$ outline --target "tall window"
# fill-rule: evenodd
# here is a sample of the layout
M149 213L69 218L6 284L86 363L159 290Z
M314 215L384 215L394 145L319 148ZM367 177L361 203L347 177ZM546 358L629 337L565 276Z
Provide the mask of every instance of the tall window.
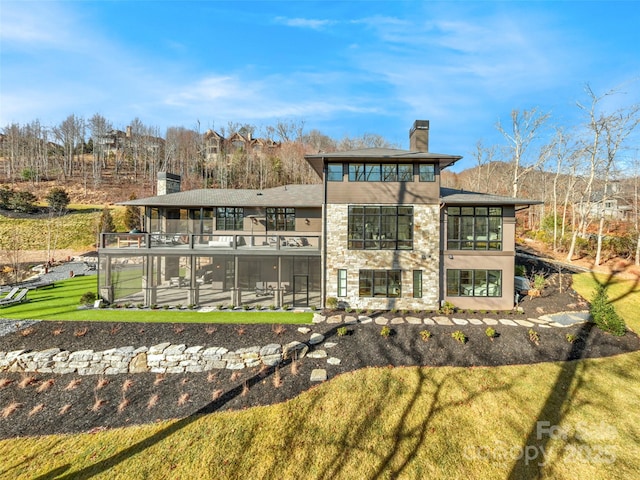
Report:
M401 206L349 206L348 228L349 236L348 249L398 250L409 250L413 248L413 207Z
M447 233L447 249L454 250L502 250L502 207L448 207L447 212L448 216Z
M345 297L347 294L347 270L345 269L339 269L338 272L338 279L337 296L340 297Z
M422 182L435 182L435 164L419 164L419 180Z
M334 181L343 182L343 165L340 163L331 163L333 164L328 164L327 169L327 181Z
M463 270L447 269L447 296L498 297L502 297L501 284L502 271L498 270Z
M244 211L242 207L217 207L216 212L216 230L242 230L243 228Z
M267 229L271 231L295 231L295 208L291 208L277 207L279 208L270 207L266 209Z
M401 297L401 270L359 270L359 297Z
M422 289L422 271L420 270L414 270L413 273L413 298L420 298L423 296Z

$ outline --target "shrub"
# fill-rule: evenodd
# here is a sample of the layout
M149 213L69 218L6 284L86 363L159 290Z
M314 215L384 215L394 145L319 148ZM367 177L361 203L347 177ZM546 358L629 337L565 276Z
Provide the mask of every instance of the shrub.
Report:
M248 304L244 304L243 307L244 310L247 311L251 310L252 308L252 306Z
M25 191L19 191L14 193L9 199L8 208L12 210L24 213L32 213L35 209L34 203L38 200L32 193Z
M327 309L328 308L334 310L337 308L338 304L338 299L335 297L327 297L326 302Z
M423 330L419 332L421 339L425 342L429 340L432 336L432 333L428 330Z
M573 343L576 341L577 337L575 334L566 334L565 339L566 337L567 342L572 343Z
M452 338L460 343L465 344L468 340L468 338L462 331L458 330L451 334Z
M270 304L269 307L270 310L276 310L276 306L274 304Z
M454 313L455 309L455 306L450 302L449 301L445 301L441 307L440 309L440 313L448 315Z
M515 271L514 269L515 276L526 276L526 266L524 265L517 265L519 264L515 265Z
M58 187L53 187L46 196L46 200L48 204L50 209L57 214L61 214L65 212L70 202L70 198L68 194L64 188Z
M380 332L380 335L385 338L387 338L391 335L391 331L390 327L385 325L386 326L383 326Z
M540 339L538 332L537 332L532 328L531 327L528 331L528 333L530 341L537 345L539 345Z
M487 328L485 331L486 336L493 340L495 337L496 339L497 334L496 330L491 327L487 327Z
M346 307L345 310L346 313L350 313L354 310L350 307Z
M341 337L344 336L346 336L348 333L347 327L343 326L337 328L337 335Z
M590 313L597 327L604 331L617 336L623 336L626 332L626 326L623 319L619 317L612 304L608 301L607 288L605 285L599 285L590 306Z
M88 291L83 294L80 299L80 304L85 305L92 305L97 300L97 296L94 292Z

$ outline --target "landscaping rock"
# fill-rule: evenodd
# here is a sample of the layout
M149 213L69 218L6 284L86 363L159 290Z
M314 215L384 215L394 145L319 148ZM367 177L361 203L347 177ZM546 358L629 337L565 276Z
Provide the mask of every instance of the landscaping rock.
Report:
M313 369L310 376L310 381L313 382L322 382L327 380L327 373L325 369Z

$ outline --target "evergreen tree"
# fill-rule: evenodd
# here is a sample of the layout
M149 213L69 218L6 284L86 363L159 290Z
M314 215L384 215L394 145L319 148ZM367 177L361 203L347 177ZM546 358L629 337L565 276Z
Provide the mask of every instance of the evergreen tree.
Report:
M128 231L141 230L140 211L139 207L128 205L125 210L124 215L124 220L125 226ZM136 193L132 193L128 200L134 200L137 198L135 194Z
M105 206L102 212L100 217L99 230L102 233L112 233L116 232L115 224L109 208Z
M70 202L70 198L68 194L64 188L58 187L53 187L46 196L46 200L48 204L50 209L55 213L60 215L65 212Z

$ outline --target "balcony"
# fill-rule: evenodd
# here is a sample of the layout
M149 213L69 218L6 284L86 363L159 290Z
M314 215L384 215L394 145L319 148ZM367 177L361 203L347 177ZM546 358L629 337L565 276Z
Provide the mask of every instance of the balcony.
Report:
M268 234L250 234L229 232L228 234L209 234L199 235L193 234L152 232L154 233L102 233L100 240L100 249L138 250L155 249L180 249L204 251L234 251L238 250L253 251L298 251L319 252L321 247L321 237L320 233L308 234L296 234L292 232L285 234L278 233Z

